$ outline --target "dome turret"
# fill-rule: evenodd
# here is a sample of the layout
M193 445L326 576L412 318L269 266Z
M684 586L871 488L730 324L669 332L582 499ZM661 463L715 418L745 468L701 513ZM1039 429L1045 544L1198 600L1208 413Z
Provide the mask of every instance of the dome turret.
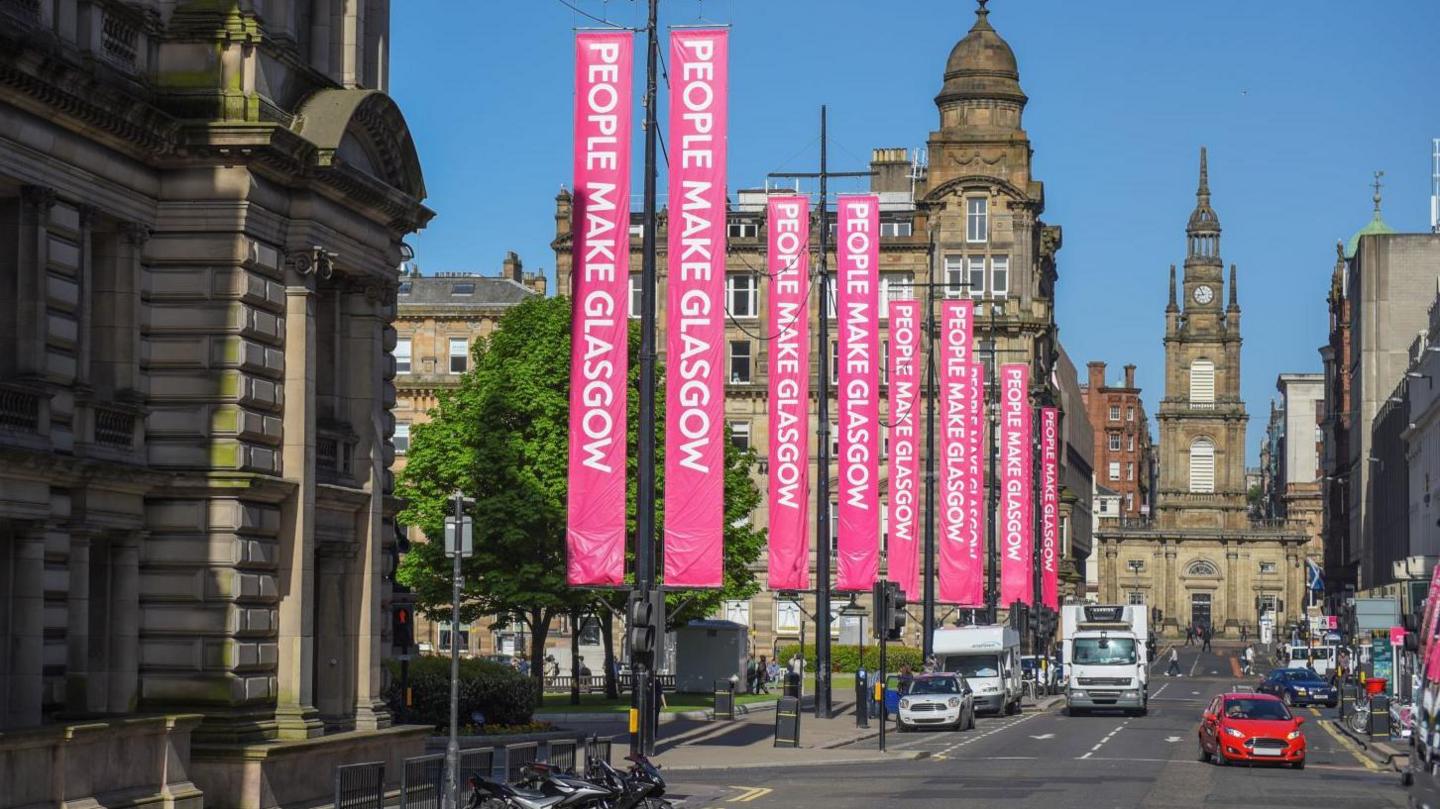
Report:
M935 102L943 108L961 102L981 100L1010 102L1023 108L1028 99L1020 87L1017 61L1011 48L989 23L988 17L987 0L979 0L975 23L964 38L954 46L947 61L943 87Z

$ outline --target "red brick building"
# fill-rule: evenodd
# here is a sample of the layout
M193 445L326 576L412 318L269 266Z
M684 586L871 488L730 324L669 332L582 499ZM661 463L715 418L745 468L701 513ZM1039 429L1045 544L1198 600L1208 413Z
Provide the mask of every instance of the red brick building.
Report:
M1152 444L1139 388L1135 384L1135 364L1124 365L1124 384L1107 384L1105 378L1106 366L1105 362L1089 362L1088 367L1088 383L1082 387L1085 406L1094 434L1094 478L1095 484L1120 494L1120 516L1137 517L1148 514L1152 488L1153 458Z

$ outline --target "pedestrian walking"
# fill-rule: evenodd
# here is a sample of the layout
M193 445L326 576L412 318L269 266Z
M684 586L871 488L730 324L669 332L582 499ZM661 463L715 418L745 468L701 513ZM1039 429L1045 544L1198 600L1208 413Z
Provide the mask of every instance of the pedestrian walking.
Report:
M757 667L757 677L758 693L769 694L769 672L770 668L766 656L761 655Z
M1202 629L1202 638L1203 642L1202 651L1211 651L1211 641L1213 634L1213 630L1207 626Z
M753 694L758 692L759 685L758 682L758 665L755 658L752 654L747 660L746 669L746 688L747 692Z
M1188 646L1193 645L1195 630L1192 625L1187 625L1185 631L1185 645Z
M1242 654L1243 663L1242 670L1243 675L1249 676L1253 673L1254 653L1253 647L1247 644Z
M1242 623L1240 631L1240 638L1242 642L1248 642L1248 624Z
M1169 662L1167 669L1167 676L1181 676L1179 661L1178 649L1172 646L1170 651Z

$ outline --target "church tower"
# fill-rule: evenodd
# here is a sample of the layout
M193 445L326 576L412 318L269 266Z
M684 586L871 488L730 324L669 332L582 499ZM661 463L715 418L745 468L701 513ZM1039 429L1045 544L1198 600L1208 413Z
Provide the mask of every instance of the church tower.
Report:
M1187 248L1178 300L1175 267L1171 267L1169 302L1166 311L1166 390L1158 412L1161 457L1156 516L1159 526L1190 529L1236 530L1248 525L1244 462L1247 415L1240 394L1240 315L1235 267L1231 264L1227 299L1220 247L1221 225L1211 204L1206 151L1202 146L1196 204L1186 227Z

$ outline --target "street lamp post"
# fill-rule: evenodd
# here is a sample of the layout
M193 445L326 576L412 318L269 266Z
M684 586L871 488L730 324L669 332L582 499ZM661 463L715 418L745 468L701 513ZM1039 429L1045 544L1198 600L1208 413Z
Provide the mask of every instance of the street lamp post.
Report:
M463 578L462 558L468 556L473 544L471 537L472 525L464 515L464 509L469 501L458 489L453 495L453 517L446 519L446 552L453 558L452 577L452 610L450 640L451 661L449 714L450 726L447 747L447 787L445 795L445 809L457 809L461 806L459 770L460 749L458 740L459 660L460 613Z

